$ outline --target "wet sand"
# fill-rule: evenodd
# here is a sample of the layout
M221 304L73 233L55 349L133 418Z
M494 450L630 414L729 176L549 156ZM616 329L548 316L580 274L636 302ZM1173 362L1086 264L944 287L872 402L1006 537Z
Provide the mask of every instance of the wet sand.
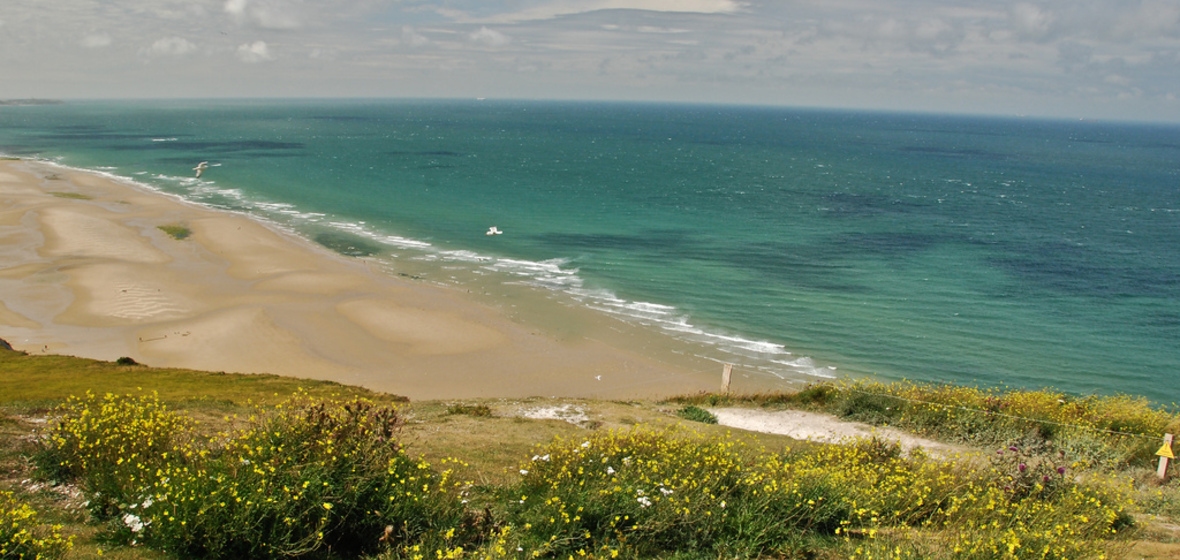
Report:
M675 365L589 337L559 336L519 323L457 291L374 272L365 260L345 257L242 215L203 208L108 177L29 160L0 160L0 336L19 350L113 360L125 355L147 365L245 373L267 373L338 381L416 398L560 396L611 398L650 397L716 389L718 374ZM181 226L192 234L177 240L159 226Z

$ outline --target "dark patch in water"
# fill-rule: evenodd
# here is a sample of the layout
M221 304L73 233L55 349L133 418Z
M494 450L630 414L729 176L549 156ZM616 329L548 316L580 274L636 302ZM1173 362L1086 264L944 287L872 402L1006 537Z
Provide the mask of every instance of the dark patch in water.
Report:
M124 150L140 150L149 149L173 151L188 151L218 153L226 153L256 151L276 151L299 150L305 147L304 143L290 142L279 142L259 140L236 141L230 142L179 141L153 142L146 146L142 144L133 146L112 146L113 149Z
M552 233L536 236L541 242L559 249L568 248L584 250L603 249L615 249L653 251L664 253L674 252L680 253L693 244L689 239L689 235L680 231L649 231L634 235L627 235L596 233L590 234L562 233Z
M355 257L367 257L378 253L382 249L377 245L357 236L338 232L325 232L314 236L314 241L333 251L343 255Z
M331 121L347 122L354 121L364 121L377 120L370 117L337 115L317 115L305 117L310 120Z
M851 256L863 255L886 256L907 254L928 249L946 241L946 237L941 235L897 232L893 233L854 233L840 234L830 238L828 245L844 254Z
M127 133L103 131L96 129L80 129L76 131L69 131L58 133L40 134L36 135L37 139L48 141L59 141L63 140L76 141L102 141L106 142L113 141L141 141L145 138L143 134L137 133Z
M8 154L18 156L32 156L41 154L43 150L35 148L22 146L14 146L0 145L0 153Z
M987 259L989 263L1018 279L1048 289L1073 295L1108 298L1113 297L1180 297L1180 271L1156 267L1136 267L1115 255L1093 255L1090 249L1062 243L1023 244L1016 248L1013 244L1001 244L1007 253ZM1105 261L1111 264L1098 264Z
M387 155L396 156L427 156L450 157L460 157L465 155L465 154L458 152L443 150L434 150L430 151L390 151L386 152Z
M898 149L899 151L926 154L945 157L964 158L973 158L996 161L1009 159L1009 155L974 149L957 149L936 147L918 146L907 146Z
M850 293L867 292L866 288L846 281L846 272L850 268L840 251L831 251L824 247L797 245L782 243L756 243L743 246L740 250L722 252L711 257L725 261L736 267L770 277L775 281L817 290Z
M834 192L821 197L824 214L831 217L850 218L860 218L878 215L899 214L908 214L922 210L930 205L910 199L904 199L876 194L841 192Z

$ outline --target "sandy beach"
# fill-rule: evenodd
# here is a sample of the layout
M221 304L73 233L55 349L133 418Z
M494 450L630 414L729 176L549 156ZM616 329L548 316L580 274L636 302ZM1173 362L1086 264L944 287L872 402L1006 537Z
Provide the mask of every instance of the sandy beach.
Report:
M371 271L365 260L345 257L241 215L206 209L108 177L29 160L7 160L0 165L0 336L19 350L113 360L124 355L152 366L249 373L268 373L338 381L420 399L485 396L569 396L622 398L677 394L716 388L717 372L698 372L654 361L650 357L590 338L555 336L518 323L452 289L440 288ZM159 226L181 226L192 233L176 240Z

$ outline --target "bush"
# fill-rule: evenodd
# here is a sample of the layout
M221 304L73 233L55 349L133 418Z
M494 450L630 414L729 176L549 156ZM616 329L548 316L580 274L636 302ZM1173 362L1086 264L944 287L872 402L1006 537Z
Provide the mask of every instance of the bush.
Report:
M1127 488L1077 483L1057 473L1056 486L1016 493L1006 465L979 468L936 461L923 456L903 457L895 446L876 440L777 455L750 452L731 440L665 432L637 430L596 435L581 442L559 441L542 449L521 467L522 481L503 494L505 530L496 546L518 547L523 556L562 558L583 556L751 558L768 556L809 557L821 550L835 548L837 557L889 557L906 552L911 558L1090 558L1109 552L1117 545L1108 539L1129 520ZM922 530L920 538L909 531Z
M44 560L60 558L72 548L72 537L64 537L61 533L61 526L46 526L39 523L37 514L29 505L20 502L14 498L12 492L0 492L0 558L7 560Z
M687 553L709 556L755 557L790 550L794 543L815 535L832 535L849 512L824 479L803 477L791 480L776 480L778 462L771 457L751 467L750 457L732 441L667 432L636 431L601 434L579 443L561 441L540 450L532 460L521 466L522 482L506 492L507 521L517 530L518 545L528 554L551 557L609 552L641 557Z
M492 410L487 405L473 405L455 404L449 406L447 409L447 414L454 415L467 415L477 417L492 417Z
M123 511L123 505L137 502L143 488L151 484L157 470L185 460L190 422L169 411L156 397L106 394L100 398L89 393L81 398L72 397L57 410L62 415L32 458L34 463L48 479L59 482L77 481L82 490L90 496L88 509L99 519L111 519Z
M325 557L331 554L367 554L377 552L383 544L401 545L434 539L463 526L465 511L449 471L435 472L429 464L409 458L396 439L400 418L395 410L362 400L315 402L301 396L270 411L244 429L200 442L187 431L188 427L150 397L108 397L70 400L39 461L58 468L60 475L80 479L95 512L110 520L114 541L128 543L146 543L182 557L215 558Z
M704 409L691 405L684 407L677 412L678 417L691 421L709 424L717 424L718 420L716 416Z

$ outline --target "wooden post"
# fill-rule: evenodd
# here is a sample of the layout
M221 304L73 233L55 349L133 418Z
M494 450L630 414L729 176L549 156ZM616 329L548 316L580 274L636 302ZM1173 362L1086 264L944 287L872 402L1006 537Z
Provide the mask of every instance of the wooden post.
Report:
M1175 457L1171 449L1171 445L1173 441L1173 434L1168 433L1164 437L1164 441L1163 445L1157 453L1160 457L1157 473L1158 477L1162 480L1166 480L1167 468L1170 459L1174 459Z
M723 365L722 384L722 391L728 394L730 385L733 366L730 362Z

